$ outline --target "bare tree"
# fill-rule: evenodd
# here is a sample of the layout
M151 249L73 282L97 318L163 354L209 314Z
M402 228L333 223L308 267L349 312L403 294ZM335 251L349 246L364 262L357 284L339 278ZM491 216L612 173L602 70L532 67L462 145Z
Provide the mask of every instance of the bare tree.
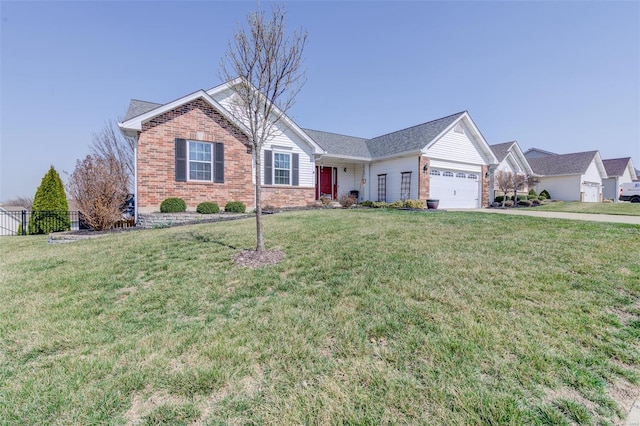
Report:
M5 201L3 204L11 206L19 206L24 208L27 210L31 210L33 203L33 199L32 197L22 196L17 196L13 198Z
M247 14L246 26L240 25L232 40L221 63L221 77L229 81L236 80L237 101L233 103L231 112L242 122L246 124L249 142L251 146L256 174L255 188L256 198L256 251L260 256L264 250L262 223L261 189L262 173L261 154L264 143L278 134L278 122L282 119L293 104L295 99L305 81L305 73L303 69L303 53L307 38L307 32L301 29L288 36L285 31L286 12L283 6L274 4L268 17L262 9Z
M520 173L514 173L511 182L511 189L513 192L514 206L518 206L518 191L522 189L527 185L528 179L527 175Z
M512 172L507 172L500 170L495 173L495 181L499 189L503 194L502 207L505 207L505 203L508 191L512 188L513 174Z
M129 177L128 182L131 186L134 182L135 164L134 150L135 148L135 142L134 138L124 136L117 126L116 122L109 120L105 124L102 130L93 134L93 139L90 148L91 152L96 156L107 158L112 158L119 162Z
M82 161L78 160L74 171L69 178L68 191L76 202L83 217L91 229L98 230L110 229L117 220L122 219L122 206L125 201L127 194L128 175L120 161L113 156L93 156L89 155Z

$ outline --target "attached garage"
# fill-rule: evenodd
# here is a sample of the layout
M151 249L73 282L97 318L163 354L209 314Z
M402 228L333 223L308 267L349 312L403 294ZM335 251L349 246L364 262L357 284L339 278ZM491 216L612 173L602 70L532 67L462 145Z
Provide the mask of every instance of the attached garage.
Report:
M430 198L439 200L439 208L476 208L480 207L480 181L478 173L471 173L463 171L431 168L430 173L430 181L429 186Z
M594 182L583 182L583 199L580 201L587 202L600 202L600 187L601 187L600 183Z

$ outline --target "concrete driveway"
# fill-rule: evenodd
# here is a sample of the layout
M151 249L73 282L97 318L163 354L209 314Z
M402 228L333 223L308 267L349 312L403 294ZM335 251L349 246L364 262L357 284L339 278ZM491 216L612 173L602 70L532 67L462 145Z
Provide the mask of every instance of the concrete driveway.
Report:
M630 216L616 215L596 214L574 213L560 212L538 211L533 208L512 208L508 209L492 208L486 208L484 209L446 209L450 211L475 211L484 213L499 214L506 214L528 216L575 220L580 220L600 222L618 223L622 223L640 225L640 216Z

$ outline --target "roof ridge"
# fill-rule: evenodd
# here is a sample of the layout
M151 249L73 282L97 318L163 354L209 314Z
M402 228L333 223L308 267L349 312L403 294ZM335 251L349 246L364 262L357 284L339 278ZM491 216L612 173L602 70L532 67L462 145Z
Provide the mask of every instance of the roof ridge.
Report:
M368 138L361 137L357 136L348 135L340 133L330 132L322 130L313 129L309 128L302 128L302 130L306 132L307 130L311 131L318 132L340 136L354 138L365 140L368 140Z
M469 111L465 110L460 112L452 114L425 122L421 123L401 129L380 135L374 137L366 140L371 140L379 138L401 132L418 127L437 121L446 119L457 115L461 115L468 112Z
M129 99L132 101L142 102L149 103L153 104L162 105L164 105L163 104L155 102L149 101L133 98Z

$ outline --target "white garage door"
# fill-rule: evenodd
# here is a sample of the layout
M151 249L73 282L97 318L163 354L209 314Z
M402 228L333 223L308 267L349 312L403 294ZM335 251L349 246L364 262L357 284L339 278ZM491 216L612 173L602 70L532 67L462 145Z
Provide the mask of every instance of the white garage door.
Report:
M600 190L600 184L593 182L583 182L583 189L584 195L583 202L599 202L600 200L599 194Z
M479 207L480 181L478 174L459 171L439 169L431 169L430 174L430 198L439 199L439 208L475 208Z

